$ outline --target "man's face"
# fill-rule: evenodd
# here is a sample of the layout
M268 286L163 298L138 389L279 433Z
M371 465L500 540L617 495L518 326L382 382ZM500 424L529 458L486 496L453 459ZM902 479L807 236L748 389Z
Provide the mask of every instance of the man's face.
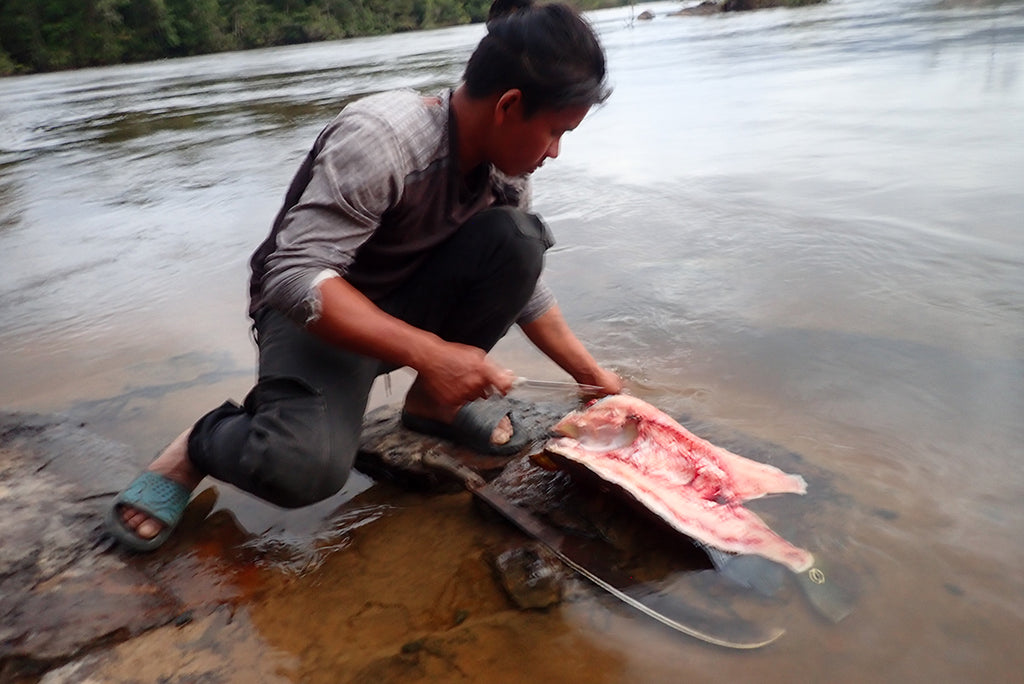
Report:
M545 108L535 112L528 118L523 116L522 99L517 99L506 106L497 129L497 138L492 147L491 162L506 175L513 176L531 173L541 166L546 159L558 157L561 138L563 134L576 128L589 111L590 106L577 106L554 110Z

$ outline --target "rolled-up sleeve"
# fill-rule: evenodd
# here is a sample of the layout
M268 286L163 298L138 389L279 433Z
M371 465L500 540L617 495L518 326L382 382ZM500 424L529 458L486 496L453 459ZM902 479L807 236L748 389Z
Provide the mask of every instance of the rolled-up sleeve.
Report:
M534 292L523 309L516 321L518 325L525 325L537 319L553 307L556 303L556 299L553 293L543 280L543 277L537 281Z

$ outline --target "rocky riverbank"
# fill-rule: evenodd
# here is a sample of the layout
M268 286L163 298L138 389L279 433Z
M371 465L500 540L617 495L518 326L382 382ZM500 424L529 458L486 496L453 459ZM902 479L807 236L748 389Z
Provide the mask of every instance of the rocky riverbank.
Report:
M302 585L334 550L352 543L352 531L387 516L397 533L381 536L393 550L379 550L387 556L408 553L418 541L394 542L416 528L415 491L446 495L432 502L433 513L459 528L444 538L464 543L431 550L457 560L473 556L478 587L462 608L453 608L436 626L396 630L421 636L396 644L390 655L378 646L362 659L355 657L355 672L380 673L391 668L414 669L430 659L428 642L435 651L472 626L469 616L500 626L503 613L515 614L514 594L504 595L499 577L491 577L497 553L524 543L510 530L496 525L487 531L484 554L476 527L486 522L465 514L466 498L458 484L420 467L415 454L424 448L446 448L443 443L400 430L395 410L386 408L368 418L369 449L360 454L360 468L402 488L377 487L311 539L289 540L270 535L262 540L240 529L228 510L216 510L216 487L199 487L178 530L165 547L152 554L138 555L124 552L103 534L102 521L119 485L133 478L136 468L126 446L102 438L60 416L0 413L0 682L125 681L191 681L208 676L214 681L252 681L247 672L263 680L289 660L264 644L265 634L251 624L254 604ZM374 587L370 572L355 580L364 601L346 602L340 613L380 612L379 602L365 597L395 595L394 585ZM460 457L480 472L495 475L510 459L490 459L463 453ZM414 581L400 613L417 612L414 606L432 593ZM379 630L371 627L364 639L380 638ZM389 623L398 616L371 618ZM448 633L463 622L466 629Z
M422 467L421 455L438 450L487 477L508 498L562 532L611 543L613 557L600 559L625 569L640 582L672 576L673 595L701 615L729 613L739 629L775 623L779 604L801 599L792 585L775 587L769 597L759 597L709 572L709 559L684 538L661 532L608 497L574 485L567 475L534 467L527 456L485 457L403 430L395 407L386 406L368 414L357 467L377 482L301 529L285 522L264 530L246 530L230 509L218 505L218 485L201 484L179 528L166 545L150 555L124 552L103 535L102 520L119 487L133 478L137 467L128 449L59 416L0 413L0 678L1 682L289 682L487 680L496 672L515 671L541 679L570 680L608 668L612 654L601 647L601 632L624 628L613 623L617 604L567 570L488 508L470 505L471 497L450 476ZM789 451L734 435L720 437L737 450L807 475L819 509L837 501L822 476ZM568 400L551 404L517 403L518 416L539 436L573 405ZM594 612L586 630L568 629L564 615ZM534 664L520 662L523 651L535 654ZM568 648L578 656L568 661L560 654Z

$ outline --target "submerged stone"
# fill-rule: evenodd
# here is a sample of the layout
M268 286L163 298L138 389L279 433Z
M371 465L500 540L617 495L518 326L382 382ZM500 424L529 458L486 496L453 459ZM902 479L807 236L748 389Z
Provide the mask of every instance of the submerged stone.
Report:
M562 601L565 573L564 566L556 556L541 544L531 543L511 548L499 554L494 561L495 568L502 586L516 605L523 609L535 609L546 608Z

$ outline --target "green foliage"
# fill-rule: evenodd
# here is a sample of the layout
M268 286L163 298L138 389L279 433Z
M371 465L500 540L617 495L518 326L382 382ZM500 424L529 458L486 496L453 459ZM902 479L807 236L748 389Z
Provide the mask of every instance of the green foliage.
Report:
M491 0L0 0L0 75L36 71L44 71L210 53L227 50L262 47L413 30L484 21ZM573 3L582 10L625 4L629 0L583 0Z
M10 75L17 72L17 65L14 61L0 45L0 76Z

